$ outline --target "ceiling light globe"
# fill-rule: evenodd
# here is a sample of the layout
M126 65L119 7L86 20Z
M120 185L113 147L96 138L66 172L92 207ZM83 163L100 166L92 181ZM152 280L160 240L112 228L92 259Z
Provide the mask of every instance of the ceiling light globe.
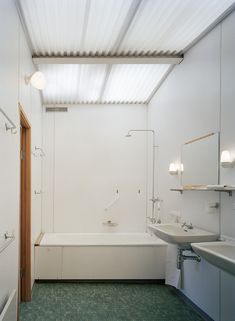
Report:
M43 90L45 88L46 84L46 79L43 73L39 71L36 72L31 76L30 81L31 85L37 89L39 90Z

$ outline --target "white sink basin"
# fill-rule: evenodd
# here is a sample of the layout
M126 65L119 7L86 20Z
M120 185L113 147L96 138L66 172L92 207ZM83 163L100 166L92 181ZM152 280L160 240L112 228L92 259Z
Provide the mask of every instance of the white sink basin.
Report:
M204 242L215 241L218 239L219 235L208 231L196 228L191 229L187 229L187 230L181 227L181 225L177 224L152 224L148 226L153 233L166 242L181 245L189 245L190 243L197 242Z
M232 274L235 275L235 243L226 241L224 242L217 242L197 243L191 244L194 251L199 255L215 266Z

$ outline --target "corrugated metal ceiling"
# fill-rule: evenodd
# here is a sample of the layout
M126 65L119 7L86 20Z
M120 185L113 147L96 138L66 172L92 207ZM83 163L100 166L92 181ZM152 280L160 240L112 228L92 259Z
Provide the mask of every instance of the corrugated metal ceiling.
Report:
M67 103L71 104L82 103L94 103L100 101L100 94L106 74L106 65L40 65L39 68L45 75L47 80L47 85L43 92L43 99L45 104L62 104Z
M45 74L48 84L43 92L44 104L62 104L103 103L145 103L155 87L159 82L164 74L169 69L170 65L114 65L110 67L106 65L40 65L39 68ZM106 74L107 68L110 68L108 79L106 79ZM105 87L102 91L104 81L108 81Z
M182 51L222 14L226 10L233 4L235 0L19 0L33 47L33 55L83 55L138 54L178 53Z
M32 44L32 56L150 56L180 54L204 32L225 12L234 4L234 0L18 0L22 16ZM39 70L44 72L48 80L48 86L43 92L44 103L50 104L55 103L110 102L117 103L123 102L128 103L146 103L154 90L169 69L169 65L39 65Z
M118 52L119 54L129 52L133 54L135 53L166 54L179 53L184 52L185 48L191 43L219 17L234 1L232 0L148 0L146 1L142 1L134 19L131 24L123 41Z
M109 78L102 99L104 102L113 103L117 102L120 103L126 103L130 102L135 103L144 103L147 101L153 90L156 86L161 80L164 75L169 69L170 65L113 65L110 73Z

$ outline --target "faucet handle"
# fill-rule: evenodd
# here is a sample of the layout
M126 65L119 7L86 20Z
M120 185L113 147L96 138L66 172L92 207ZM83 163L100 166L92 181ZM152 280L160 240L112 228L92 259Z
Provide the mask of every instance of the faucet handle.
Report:
M190 222L188 226L189 229L193 229L193 224Z
M156 222L156 218L148 216L147 219L153 224L157 223Z
M185 227L189 229L193 229L193 224L190 222L188 225L187 222L183 222L183 224L181 224L181 227L184 228Z
M154 203L158 202L162 202L164 201L157 196L156 198L155 196L149 199L149 200L153 202Z

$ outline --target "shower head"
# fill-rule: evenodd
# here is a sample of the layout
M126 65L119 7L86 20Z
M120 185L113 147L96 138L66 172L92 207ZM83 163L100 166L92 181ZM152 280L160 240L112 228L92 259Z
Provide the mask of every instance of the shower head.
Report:
M126 137L132 137L132 133L135 132L151 132L153 135L153 143L155 147L155 141L154 143L155 139L155 131L151 129L130 129L125 136Z

